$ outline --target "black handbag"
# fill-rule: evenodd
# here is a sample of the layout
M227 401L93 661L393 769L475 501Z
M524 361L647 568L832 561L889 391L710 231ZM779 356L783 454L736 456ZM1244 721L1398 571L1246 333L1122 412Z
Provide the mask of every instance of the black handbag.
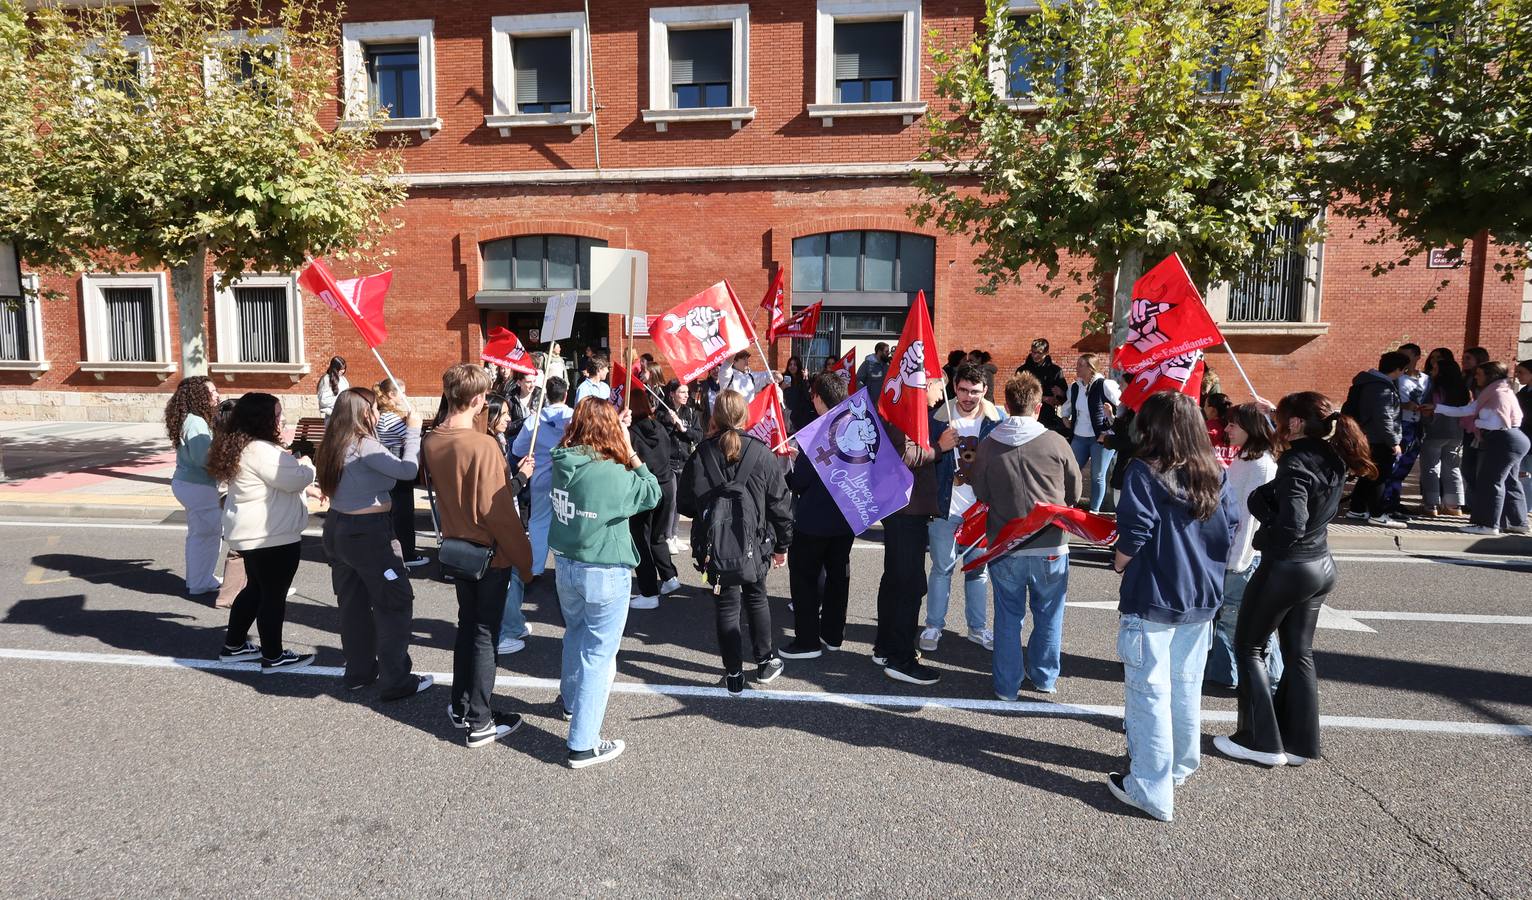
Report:
M444 538L441 542L438 551L438 561L443 572L455 580L474 582L481 580L485 575L495 554L494 544L486 547L464 539L454 538Z

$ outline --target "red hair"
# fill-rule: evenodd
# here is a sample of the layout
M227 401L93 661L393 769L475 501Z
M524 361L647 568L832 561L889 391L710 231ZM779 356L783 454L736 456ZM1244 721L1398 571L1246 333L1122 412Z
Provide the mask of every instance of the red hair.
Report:
M629 446L615 406L609 400L593 397L587 397L576 405L572 418L560 443L560 447L583 447L590 451L591 455L618 463L629 468Z

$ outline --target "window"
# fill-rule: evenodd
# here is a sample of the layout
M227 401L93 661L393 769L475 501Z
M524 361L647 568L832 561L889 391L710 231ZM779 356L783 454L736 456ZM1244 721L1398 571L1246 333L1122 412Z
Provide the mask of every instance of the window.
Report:
M418 131L424 140L442 128L436 114L435 91L434 25L431 19L383 22L349 23L342 25L342 43L345 93L345 113L342 127L355 126L381 110L386 110L388 121L381 126L384 131Z
M82 370L100 373L111 371L147 371L168 374L176 368L170 361L170 344L165 276L161 274L141 275L87 275L82 278L86 331L86 359L81 366Z
M140 97L142 88L152 69L152 54L145 37L137 35L124 35L117 52L108 52L100 45L92 41L86 46L84 68L80 84L85 91L100 90L112 90L135 99Z
M582 13L560 13L551 15L493 16L491 38L493 91L491 112L485 118L486 126L500 129L501 136L508 136L515 127L569 126L575 135L595 120L588 108L586 25Z
M1247 326L1246 330L1305 331L1323 330L1325 326L1319 322L1319 288L1322 244L1308 242L1306 234L1314 223L1304 219L1290 219L1258 238L1257 247L1242 275L1230 282L1214 285L1208 290L1207 303L1215 319L1233 326Z
M590 288L590 247L607 247L605 240L563 235L528 235L488 242L482 245L483 272L482 277L482 291L540 291L576 289L587 292Z
M30 372L36 378L49 369L49 364L44 358L38 290L38 278L34 275L24 275L14 286L5 276L16 271L14 259L6 260L11 248L9 244L0 244L0 289L0 370Z
M216 44L204 57L204 84L210 90L216 85L221 84L253 90L262 100L270 100L273 94L268 78L280 61L277 46L285 37L280 29L256 31L237 30L224 32Z
M217 336L217 361L210 366L211 371L229 376L238 373L279 373L299 377L310 369L303 361L302 332L302 312L294 276L280 274L244 276L232 283L225 283L220 275L214 278Z
M925 112L926 105L919 100L920 0L819 0L816 19L816 74L815 101L807 111L829 128L836 117L901 115L906 125Z
M651 8L649 12L649 108L642 110L643 121L653 123L658 131L665 131L669 123L687 121L729 121L736 130L755 117L755 109L748 105L748 56L749 6L740 4Z
M841 231L803 237L793 240L793 292L885 295L882 303L887 306L888 294L902 293L912 297L918 291L925 290L928 300L934 300L935 243L933 238L909 233L878 231ZM855 305L855 298L841 298Z
M1010 47L1001 48L999 38L995 38L991 59L990 74L995 90L1003 95L1012 108L1030 108L1039 86L1037 79L1040 73L1046 73L1056 93L1065 93L1070 70L1068 59L1051 59L1040 55L1037 46L1042 40L1036 33L1038 20L1034 16L1041 10L1033 0L1011 0L1007 24L1012 32Z

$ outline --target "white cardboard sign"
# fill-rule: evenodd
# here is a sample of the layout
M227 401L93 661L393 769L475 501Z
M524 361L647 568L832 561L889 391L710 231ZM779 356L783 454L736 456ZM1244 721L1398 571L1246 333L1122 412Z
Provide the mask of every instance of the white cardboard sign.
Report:
M640 251L592 247L591 252L591 290L589 307L591 311L626 315L630 308L630 284L635 284L632 309L635 315L644 315L647 307L647 253ZM636 259L636 281L631 277Z
M578 294L574 290L549 296L546 301L544 318L539 337L532 339L536 342L547 343L568 338L572 332L572 323L578 300Z

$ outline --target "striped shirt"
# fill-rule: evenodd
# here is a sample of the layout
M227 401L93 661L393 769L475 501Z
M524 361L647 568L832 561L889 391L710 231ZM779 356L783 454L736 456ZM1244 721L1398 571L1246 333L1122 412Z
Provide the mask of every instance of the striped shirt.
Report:
M404 420L392 412L380 411L375 431L377 440L386 448L396 456L402 455L407 430Z

